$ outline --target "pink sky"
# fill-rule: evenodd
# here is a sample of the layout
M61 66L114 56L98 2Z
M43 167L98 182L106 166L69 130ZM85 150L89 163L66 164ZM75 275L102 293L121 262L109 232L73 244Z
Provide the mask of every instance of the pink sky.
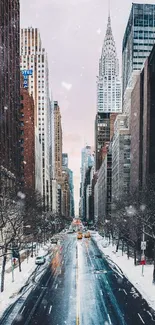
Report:
M48 54L51 86L54 100L58 100L61 109L63 132L63 151L69 153L69 167L73 170L74 174L75 197L76 211L78 214L79 191L81 156L81 150L84 146L86 142L91 145L94 145L94 122L96 110L96 77L98 73L98 63L106 29L108 13L108 0L21 0L21 27L26 27L30 26L39 28L41 34L42 42ZM118 56L121 62L121 52L122 40L133 0L111 0L111 13L112 27L117 49ZM136 3L155 3L153 0L143 2L138 0Z

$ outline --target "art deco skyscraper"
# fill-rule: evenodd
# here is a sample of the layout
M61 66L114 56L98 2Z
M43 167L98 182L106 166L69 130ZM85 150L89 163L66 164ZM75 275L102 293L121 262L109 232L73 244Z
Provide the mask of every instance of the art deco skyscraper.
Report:
M95 122L95 151L96 155L95 160L95 164L96 172L100 168L102 161L100 157L102 148L106 142L110 141L110 132L111 124L110 115L113 113L117 114L122 112L121 97L121 84L119 76L119 65L117 56L115 43L112 31L111 24L111 20L109 15L106 33L102 49L101 57L99 61L99 75L97 81L97 112Z
M121 113L121 84L119 76L119 66L114 38L112 33L111 22L110 16L109 15L106 33L102 49L101 57L99 61L99 74L97 84L97 113Z

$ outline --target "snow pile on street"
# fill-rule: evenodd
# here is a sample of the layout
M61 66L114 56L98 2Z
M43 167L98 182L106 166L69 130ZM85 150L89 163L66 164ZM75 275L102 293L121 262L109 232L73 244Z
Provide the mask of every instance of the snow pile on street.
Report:
M21 263L22 272L19 272L19 268L18 267L14 269L14 282L12 282L12 272L7 273L7 272L5 274L5 279L4 292L0 293L0 317L2 316L6 308L8 307L17 299L19 290L25 285L28 279L38 266L35 263L35 254L34 257L29 257L28 260L26 259ZM37 255L40 256L46 256L48 253L49 247L50 249L49 245L45 245L44 247L39 249ZM39 279L42 275L41 269L39 269L39 273L36 278L37 282ZM10 260L6 265L6 271L8 267L9 268L11 264ZM45 268L45 265L43 265L42 268ZM48 260L47 258L47 262L48 264Z
M142 265L134 266L134 262L132 257L128 260L126 253L122 257L122 252L120 249L117 253L116 250L116 246L111 244L97 233L92 233L92 237L101 251L111 260L117 265L118 265L124 274L129 280L137 289L152 308L155 310L155 284L152 283L153 275L153 265L148 265L144 266L144 276L142 276Z
M19 269L17 268L14 269L14 282L12 282L12 272L8 273L5 273L5 279L4 292L0 293L0 317L1 317L4 311L10 304L14 302L15 298L14 300L13 297L17 296L18 292L23 285L24 287L24 285L29 277L35 269L36 268L35 261L35 257L31 258L30 257L27 264L27 260L24 260L21 265L22 269L22 272L19 272Z

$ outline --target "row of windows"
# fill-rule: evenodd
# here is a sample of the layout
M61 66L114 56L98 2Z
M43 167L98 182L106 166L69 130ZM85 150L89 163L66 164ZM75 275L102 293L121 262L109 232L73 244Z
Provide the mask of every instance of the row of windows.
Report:
M149 26L151 27L155 26L155 20L152 19L152 17L146 16L145 15L145 19L142 15L141 17L136 17L134 20L134 26L142 26L140 27L144 26L147 27L145 26Z

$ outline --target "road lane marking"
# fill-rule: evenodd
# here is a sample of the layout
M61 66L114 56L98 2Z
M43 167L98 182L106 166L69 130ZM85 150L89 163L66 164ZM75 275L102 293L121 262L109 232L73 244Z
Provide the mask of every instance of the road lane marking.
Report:
M123 289L124 292L127 296L127 293L125 289Z
M20 313L22 314L26 307L27 306L24 306Z
M109 314L107 314L108 320L110 325L112 325L111 319Z
M58 287L58 282L55 287L56 290Z
M145 324L145 323L140 314L138 312L138 315L143 324Z
M52 308L52 304L49 309L49 313L50 315Z
M155 321L155 320L152 314L150 314L152 313L148 311L146 312L150 315L151 319L151 320Z
M79 270L78 255L78 245L77 243L76 250L76 325L79 325L80 323L79 314L80 316L80 287L79 274Z

